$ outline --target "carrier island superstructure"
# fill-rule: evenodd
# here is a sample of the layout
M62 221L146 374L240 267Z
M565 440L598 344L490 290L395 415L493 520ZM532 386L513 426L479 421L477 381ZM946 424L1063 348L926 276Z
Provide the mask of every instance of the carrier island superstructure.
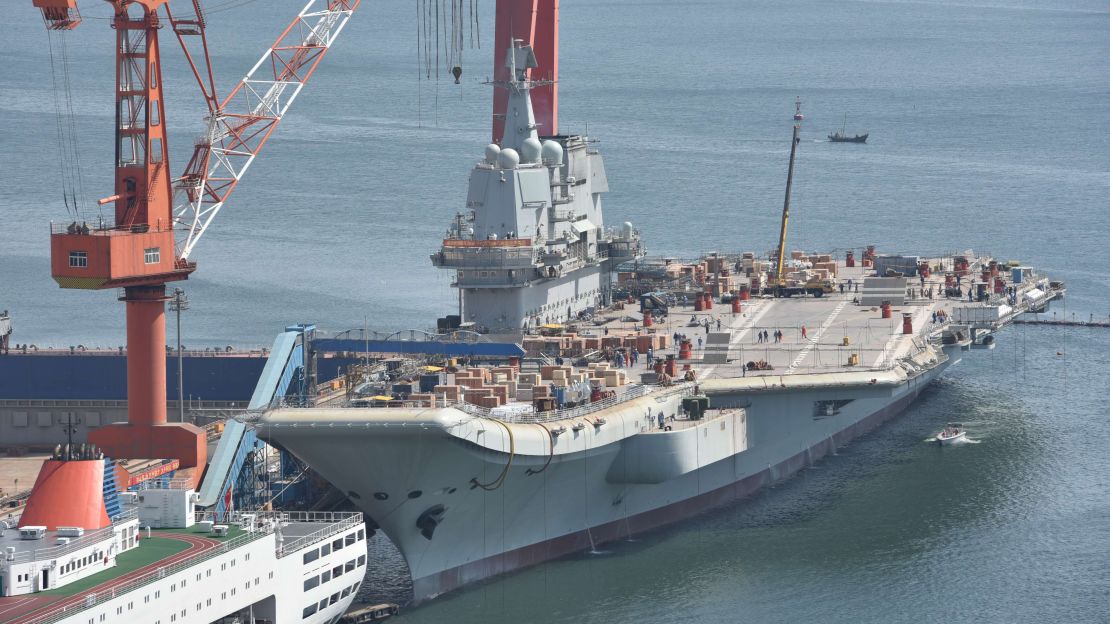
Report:
M471 324L482 331L519 333L521 329L570 320L583 312L608 303L612 267L642 254L638 235L629 222L611 230L604 227L602 196L609 189L602 158L586 136L568 135L540 137L530 95L533 89L550 82L530 79L528 71L538 66L532 47L516 39L506 52L507 80L494 81L495 86L508 92L503 141L487 145L484 158L471 170L465 212L457 215L438 253L431 255L434 266L455 271L460 304L459 323Z
M994 333L1022 313L1043 309L1064 287L1033 270L972 253L927 256L881 255L868 247L861 258L792 252L789 267L772 266L751 254L714 254L691 262L639 260L617 275L622 297L609 304L608 261L638 257L639 242L630 226L614 236L602 236L599 194L608 187L598 157L581 137L553 136L541 141L535 131L529 99L530 47L515 40L508 51L510 97L503 146L491 146L471 175L468 208L434 258L437 265L458 270L466 321L496 332L531 330L497 362L465 364L449 358L417 360L418 345L346 341L346 349L382 361L377 372L350 385L347 393L308 409L274 405L257 416L261 436L302 458L343 492L396 544L409 566L417 602L482 579L648 530L736 500L798 471L902 411L968 350L993 346ZM383 359L385 349L403 349L409 361ZM588 317L574 318L586 306L598 306ZM498 349L473 349L480 359Z

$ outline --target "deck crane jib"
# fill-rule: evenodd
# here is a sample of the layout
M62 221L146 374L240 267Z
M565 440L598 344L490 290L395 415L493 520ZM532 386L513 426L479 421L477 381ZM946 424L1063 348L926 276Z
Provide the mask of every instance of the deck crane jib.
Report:
M177 17L166 0L107 0L113 14L109 21L116 33L115 142L115 176L113 193L98 203L115 207L113 218L93 225L76 221L51 227L51 274L62 288L122 290L127 313L128 422L99 428L89 438L113 458L152 458L179 459L183 468L202 467L206 454L204 431L187 423L167 423L165 340L165 284L187 278L196 268L190 254L349 20L361 0L310 0L227 96L219 100L206 35L207 18L198 0L190 0L190 9ZM176 37L207 105L206 132L196 144L182 175L174 178L170 173L159 37L168 31ZM46 29L53 31L73 30L81 21L76 0L31 0L42 12Z

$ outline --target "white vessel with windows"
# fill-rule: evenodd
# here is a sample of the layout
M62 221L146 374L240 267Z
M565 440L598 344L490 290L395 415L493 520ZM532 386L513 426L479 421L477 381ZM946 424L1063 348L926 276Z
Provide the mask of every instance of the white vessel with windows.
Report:
M241 624L324 623L337 621L351 604L366 572L366 534L361 513L239 512L221 517L193 511L194 491L170 486L120 493L120 510L105 526L89 530L79 527L23 525L18 518L6 520L0 536L0 624L91 624L127 622L156 624L237 623Z

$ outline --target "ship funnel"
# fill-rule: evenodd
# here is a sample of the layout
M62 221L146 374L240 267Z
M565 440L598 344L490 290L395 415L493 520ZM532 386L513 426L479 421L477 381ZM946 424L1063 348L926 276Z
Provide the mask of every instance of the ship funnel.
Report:
M19 526L43 526L56 531L58 526L79 527L88 530L94 530L110 524L103 495L105 465L103 460L75 460L69 461L52 459L45 462L41 468L21 518Z

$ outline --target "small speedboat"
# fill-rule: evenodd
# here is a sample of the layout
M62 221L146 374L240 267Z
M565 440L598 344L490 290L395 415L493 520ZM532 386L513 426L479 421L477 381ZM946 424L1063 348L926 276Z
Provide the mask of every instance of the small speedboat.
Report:
M966 431L960 423L948 423L941 431L936 434L935 439L939 445L949 445L964 439L966 435Z

